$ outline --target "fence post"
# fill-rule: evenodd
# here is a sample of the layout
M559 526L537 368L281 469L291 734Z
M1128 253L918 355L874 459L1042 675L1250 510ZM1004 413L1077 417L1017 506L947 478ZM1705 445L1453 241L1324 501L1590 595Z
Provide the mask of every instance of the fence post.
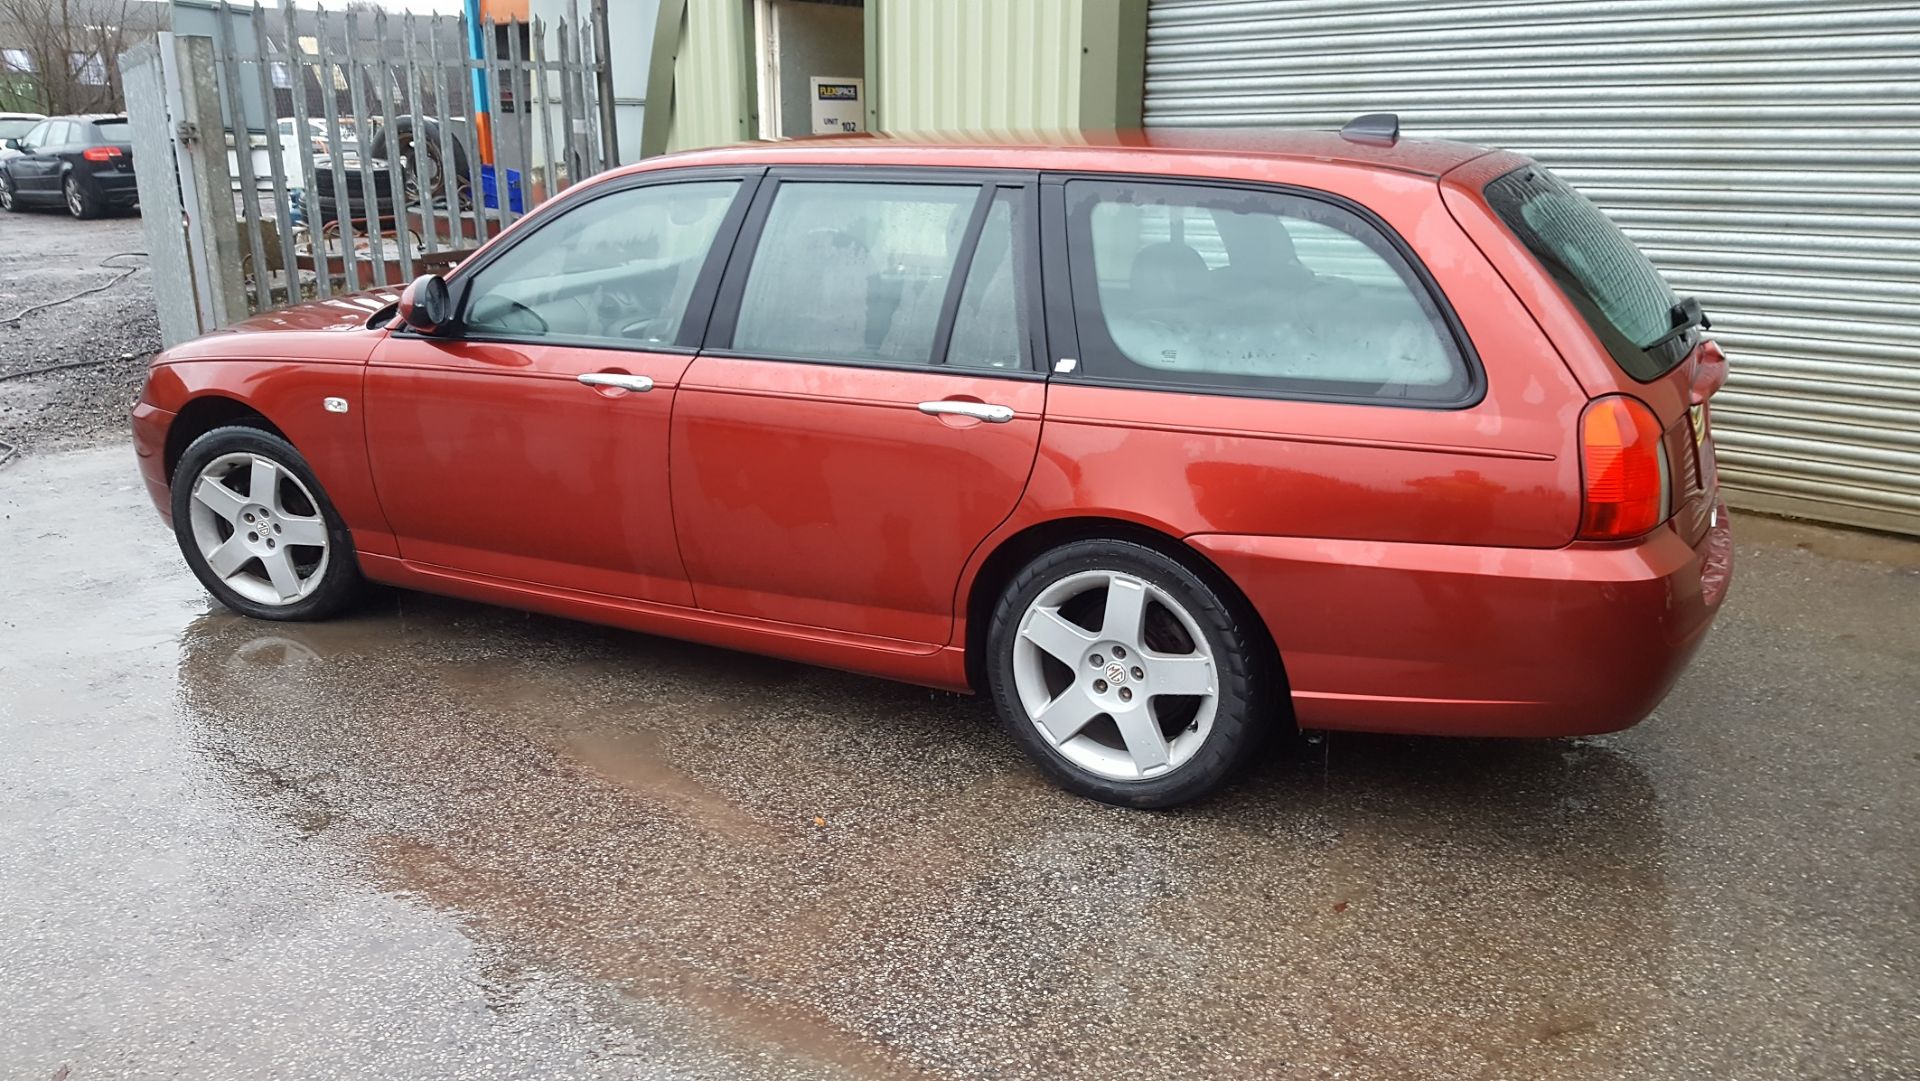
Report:
M614 91L611 70L611 54L607 0L592 0L591 12L594 52L593 74L596 88L598 113L601 129L603 167L609 169L616 167L620 164Z
M195 174L193 205L186 208L190 224L200 231L207 258L207 280L203 285L216 327L229 325L247 317L249 310L242 271L243 255L239 226L236 217L212 38L203 36L175 36L182 105L178 134L187 149L187 158Z
M173 133L166 104L167 97L159 42L151 41L137 45L120 58L120 75L127 105L136 167L136 180L143 212L142 223L163 347L171 347L201 334L186 236L182 225L183 209L174 166Z

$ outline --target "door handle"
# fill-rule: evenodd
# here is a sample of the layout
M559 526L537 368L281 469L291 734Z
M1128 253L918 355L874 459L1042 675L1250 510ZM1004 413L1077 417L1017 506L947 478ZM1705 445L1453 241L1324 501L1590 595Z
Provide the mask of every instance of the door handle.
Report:
M1010 422L1015 416L1014 409L1005 405L955 400L938 400L919 403L918 408L922 413L935 416L949 415L966 417L997 424Z
M654 387L654 381L648 376L599 372L581 373L577 378L580 383L590 386L614 388L638 393L649 391Z

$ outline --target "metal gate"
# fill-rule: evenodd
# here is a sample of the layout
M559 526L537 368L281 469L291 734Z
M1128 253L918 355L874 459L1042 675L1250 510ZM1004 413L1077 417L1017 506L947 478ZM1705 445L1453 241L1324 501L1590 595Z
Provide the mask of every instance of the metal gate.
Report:
M1920 4L1892 0L1151 0L1145 108L1148 125L1334 127L1366 111L1398 111L1405 132L1510 148L1535 156L1597 201L1665 271L1677 290L1699 296L1732 360L1732 381L1715 400L1716 437L1729 497L1745 507L1920 534Z
M343 13L291 3L238 7L221 0L173 0L173 31L132 51L122 61L145 230L153 260L164 343L168 345L286 303L406 282L418 273L446 268L551 195L607 166L597 101L605 63L589 53L593 36L581 24L424 18L349 5Z

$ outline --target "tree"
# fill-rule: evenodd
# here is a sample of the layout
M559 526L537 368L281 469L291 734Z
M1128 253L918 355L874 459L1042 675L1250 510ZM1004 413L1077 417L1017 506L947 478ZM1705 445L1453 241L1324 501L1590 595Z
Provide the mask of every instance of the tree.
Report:
M14 98L27 98L17 103L51 115L125 111L120 81L119 60L128 48L159 27L153 5L131 0L0 0L0 62L6 65L5 77Z

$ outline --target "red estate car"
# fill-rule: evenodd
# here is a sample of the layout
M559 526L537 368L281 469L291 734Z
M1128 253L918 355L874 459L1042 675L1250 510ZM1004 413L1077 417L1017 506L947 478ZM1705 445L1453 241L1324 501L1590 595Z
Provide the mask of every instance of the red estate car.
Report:
M159 355L133 419L140 466L193 571L224 605L260 619L313 619L339 611L365 578L991 696L1008 728L1047 773L1074 791L1127 806L1169 806L1214 788L1272 726L1485 736L1559 736L1617 730L1642 720L1664 696L1712 622L1730 578L1728 521L1718 496L1706 404L1726 373L1703 319L1589 201L1525 157L1463 145L1400 139L1390 117L1335 133L1153 132L1039 146L860 138L737 147L658 158L578 185L513 226L442 280L269 313Z

